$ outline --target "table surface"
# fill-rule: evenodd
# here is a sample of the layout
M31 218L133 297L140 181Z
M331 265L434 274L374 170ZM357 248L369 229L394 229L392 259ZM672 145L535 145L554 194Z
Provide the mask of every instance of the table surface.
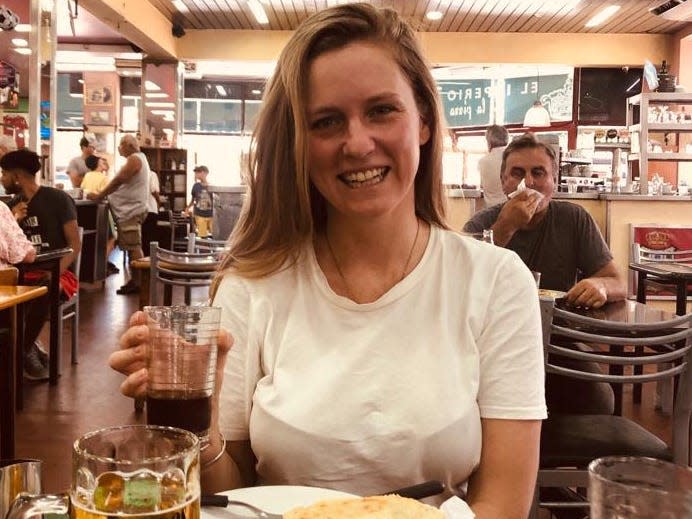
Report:
M33 263L38 263L51 260L58 258L61 258L66 255L71 253L73 251L69 246L64 248L56 249L36 254L36 258ZM26 263L22 266L30 266L30 263Z
M678 317L674 313L640 303L636 301L626 300L608 303L602 307L597 309L591 309L577 308L567 304L564 300L558 299L555 303L556 308L599 320L619 323L634 324L647 324L658 323L672 320Z
M684 263L672 262L640 262L638 263L630 263L629 268L633 270L647 273L658 276L663 276L674 279L683 279L692 280L692 265Z
M0 311L36 298L46 294L48 290L46 286L17 286L19 285L7 286L0 286Z

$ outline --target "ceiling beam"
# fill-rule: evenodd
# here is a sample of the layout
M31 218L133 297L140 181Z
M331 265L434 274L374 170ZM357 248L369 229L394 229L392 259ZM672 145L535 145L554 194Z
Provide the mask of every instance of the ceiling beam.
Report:
M151 58L164 59L177 59L177 41L173 36L171 30L171 23L160 11L150 4L148 0L81 0L80 5L102 21L117 31Z

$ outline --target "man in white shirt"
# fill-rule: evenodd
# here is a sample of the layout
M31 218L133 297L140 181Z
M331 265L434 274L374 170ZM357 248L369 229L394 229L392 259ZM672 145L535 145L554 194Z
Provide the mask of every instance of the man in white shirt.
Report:
M478 165L480 176L486 207L490 207L505 202L507 198L503 190L500 176L501 170L502 154L509 141L509 135L507 131L504 127L497 125L491 125L486 131L485 136L489 152L479 160Z

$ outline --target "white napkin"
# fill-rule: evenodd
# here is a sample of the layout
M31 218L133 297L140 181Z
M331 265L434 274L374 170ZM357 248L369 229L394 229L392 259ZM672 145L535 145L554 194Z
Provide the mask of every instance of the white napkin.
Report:
M526 180L522 178L515 191L507 195L508 199L511 199L518 195L518 194L526 189L525 181Z
M440 509L445 515L447 519L474 519L475 515L465 501L456 496L452 496L440 505Z

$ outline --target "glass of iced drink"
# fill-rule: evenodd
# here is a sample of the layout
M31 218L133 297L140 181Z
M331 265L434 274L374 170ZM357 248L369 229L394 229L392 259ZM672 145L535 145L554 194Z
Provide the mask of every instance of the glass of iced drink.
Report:
M72 482L70 494L33 496L23 493L11 507L6 519L21 519L43 513L69 513L70 519L105 519L115 517L145 519L200 519L199 438L191 432L174 428L143 425L128 425L103 429L86 434L73 444Z
M147 357L148 380L146 400L147 424L177 427L190 431L198 435L203 446L207 443L211 419L211 401L214 388L217 353L217 342L221 311L219 307L197 306L153 306L144 308L149 328L149 349Z

